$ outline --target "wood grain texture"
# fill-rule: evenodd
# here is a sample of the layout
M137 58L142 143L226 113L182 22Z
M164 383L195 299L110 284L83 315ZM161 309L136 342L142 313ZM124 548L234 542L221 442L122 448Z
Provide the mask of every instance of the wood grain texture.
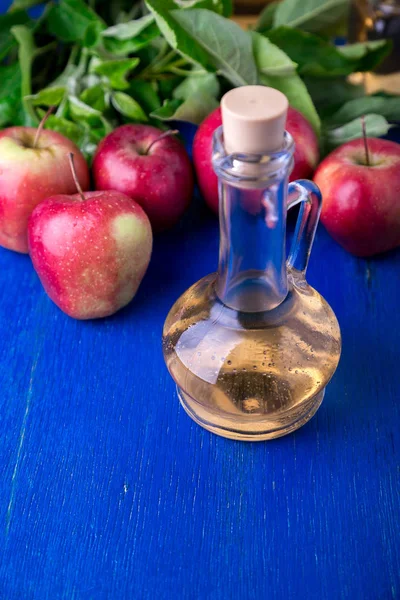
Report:
M288 437L265 443L238 443L219 438L199 428L183 412L163 362L160 339L164 319L172 303L191 283L216 268L218 239L217 222L197 199L183 223L175 230L156 239L152 263L134 303L114 317L99 322L76 322L64 316L44 294L28 258L0 249L0 340L1 432L0 493L3 556L0 565L0 598L9 600L168 599L342 599L379 600L400 598L399 473L400 466L399 315L399 251L368 262L350 257L319 228L308 279L332 304L343 330L343 357L317 416L302 429Z

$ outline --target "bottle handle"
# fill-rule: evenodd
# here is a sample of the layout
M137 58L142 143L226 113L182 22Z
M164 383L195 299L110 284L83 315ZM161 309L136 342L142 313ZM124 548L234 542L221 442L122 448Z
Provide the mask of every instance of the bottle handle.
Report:
M301 203L294 236L291 248L287 262L287 266L301 272L305 275L322 207L322 196L318 186L311 181L307 180L299 180L288 184L288 195L287 210L300 203Z

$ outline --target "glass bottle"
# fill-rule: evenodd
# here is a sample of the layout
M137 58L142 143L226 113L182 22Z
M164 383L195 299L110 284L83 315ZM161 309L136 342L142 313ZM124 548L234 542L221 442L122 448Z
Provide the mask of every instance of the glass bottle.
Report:
M269 141L278 135L279 149L257 153L227 151L227 133L246 150L247 123L231 119L223 104L229 95L239 95L239 113L242 105L241 98L247 92L251 98L261 94L262 111L268 88L256 86L229 91L222 101L223 125L214 134L213 165L219 179L220 201L220 250L218 272L205 277L189 288L174 304L165 322L163 334L163 349L167 367L177 385L179 399L186 412L199 424L213 432L229 438L245 440L265 440L284 435L298 428L311 418L322 401L326 386L337 367L341 346L340 330L333 311L323 298L306 283L305 274L321 207L321 195L314 183L305 180L287 184L293 163L294 144L290 135L283 131L286 118L287 102L285 96L273 90L284 108L271 119L267 108L265 121L250 123L250 149L263 144L263 130ZM285 246L287 209L299 203L300 211L291 251L287 261Z

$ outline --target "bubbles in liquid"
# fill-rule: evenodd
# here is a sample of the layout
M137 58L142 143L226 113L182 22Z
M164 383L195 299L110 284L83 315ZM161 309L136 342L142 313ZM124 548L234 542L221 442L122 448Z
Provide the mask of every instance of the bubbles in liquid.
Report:
M251 412L259 409L260 407L260 401L256 398L249 398L244 400L242 404L243 410L247 412Z

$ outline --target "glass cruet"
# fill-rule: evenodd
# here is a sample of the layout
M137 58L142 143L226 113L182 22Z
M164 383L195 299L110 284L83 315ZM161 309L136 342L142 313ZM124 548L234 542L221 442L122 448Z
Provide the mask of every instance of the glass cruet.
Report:
M167 367L176 384L180 401L187 413L201 426L224 437L253 441L270 439L284 435L300 427L311 418L321 404L326 387L337 367L341 348L340 330L334 313L325 300L306 282L305 275L321 208L321 195L317 186L310 181L302 180L287 184L293 162L294 142L285 129L287 98L278 91L262 86L246 86L228 92L221 101L223 126L214 133L213 164L219 179L220 250L218 272L205 277L190 287L176 302L168 314L163 330L163 350ZM301 204L291 252L286 260L286 212L296 204Z

